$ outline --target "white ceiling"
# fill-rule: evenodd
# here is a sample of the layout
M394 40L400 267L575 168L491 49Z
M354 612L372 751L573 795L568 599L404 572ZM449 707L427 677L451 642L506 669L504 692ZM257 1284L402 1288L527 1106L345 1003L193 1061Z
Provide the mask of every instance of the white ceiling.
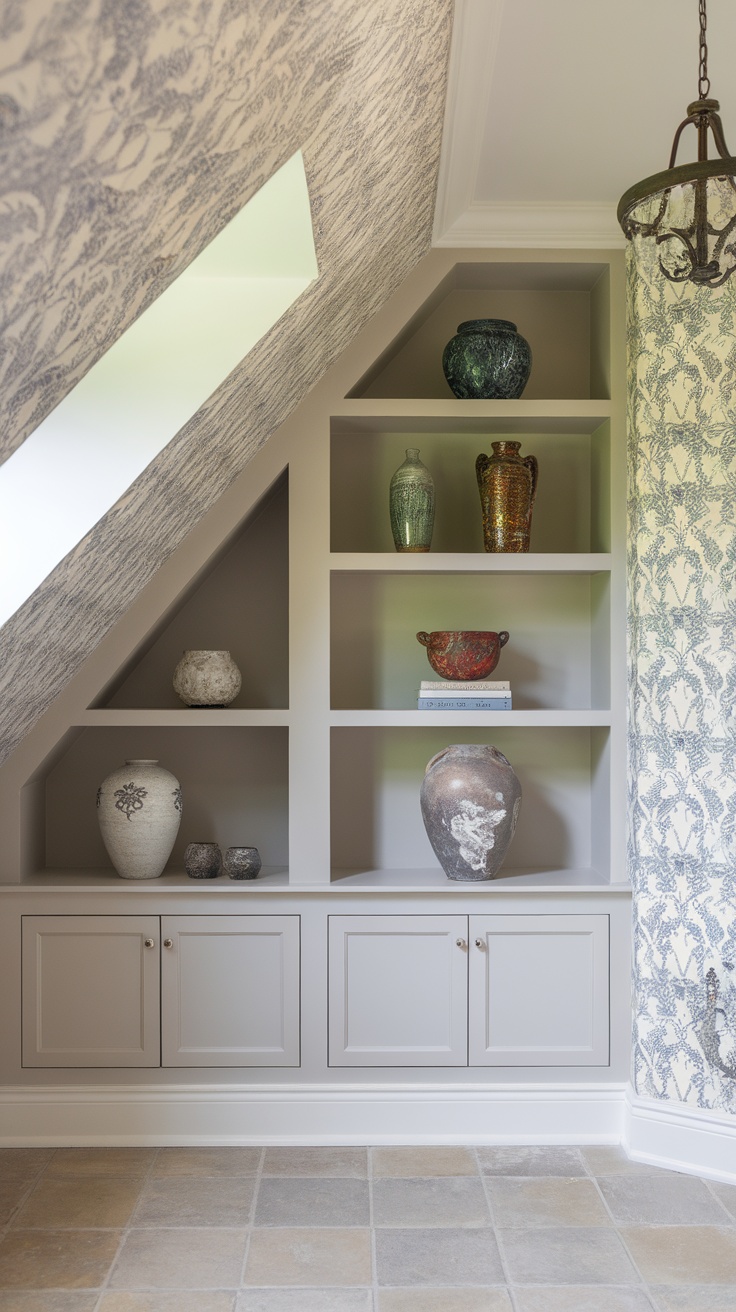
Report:
M614 215L618 198L632 183L667 166L675 129L698 92L698 0L457 0L435 234L435 244L608 245L622 240ZM711 95L721 100L723 123L730 149L736 153L736 5L733 0L708 0L708 31ZM695 155L695 131L687 130L677 159L684 162Z

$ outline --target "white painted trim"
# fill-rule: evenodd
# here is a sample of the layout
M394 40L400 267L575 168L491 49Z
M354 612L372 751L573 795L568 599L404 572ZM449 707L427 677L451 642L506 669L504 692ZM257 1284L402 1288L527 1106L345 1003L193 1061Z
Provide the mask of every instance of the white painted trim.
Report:
M623 1144L628 1154L633 1160L668 1169L736 1184L736 1116L691 1107L684 1104L639 1097L630 1086L625 1093Z
M475 248L615 249L625 247L625 239L616 219L615 204L561 203L492 203L471 203L442 229L437 221L433 243L435 247Z
M588 1083L575 1085L424 1085L244 1085L6 1087L0 1091L0 1146L91 1146L248 1144L397 1144L469 1143L480 1144L551 1144L617 1143L621 1140L624 1085Z
M463 210L470 206L476 189L494 65L497 53L505 0L456 0L449 62L447 92L434 227L436 239L448 232Z
M273 1084L249 1085L26 1086L0 1088L0 1147L35 1146L109 1146L249 1144L580 1144L621 1143L634 1161L736 1184L736 1117L637 1096L631 1087L618 1083L552 1084L542 1085L404 1085L400 1084L302 1085Z

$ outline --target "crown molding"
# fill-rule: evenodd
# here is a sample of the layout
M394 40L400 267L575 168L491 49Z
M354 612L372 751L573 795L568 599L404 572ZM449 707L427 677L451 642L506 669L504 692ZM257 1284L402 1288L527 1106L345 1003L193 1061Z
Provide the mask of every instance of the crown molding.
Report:
M461 214L471 206L476 186L492 79L506 0L455 0L452 38L450 50L445 111L434 226L435 244L440 244L439 238L446 234Z
M482 204L472 203L441 233L435 232L433 245L437 247L497 247L582 248L612 249L625 247L625 239L617 221L614 203L552 203L537 202L520 204L506 203Z
M449 60L447 94L433 236L434 247L515 247L612 249L625 247L625 240L617 222L615 203L552 202L512 203L479 203L475 199L490 94L506 0L455 0L453 31Z

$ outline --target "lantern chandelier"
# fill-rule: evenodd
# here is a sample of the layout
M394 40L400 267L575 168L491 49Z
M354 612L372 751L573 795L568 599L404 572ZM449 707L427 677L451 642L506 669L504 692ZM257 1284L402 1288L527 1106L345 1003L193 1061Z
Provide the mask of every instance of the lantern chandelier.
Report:
M643 180L626 191L619 202L618 219L626 237L653 238L661 249L659 262L662 273L672 282L691 282L701 286L720 287L736 270L736 158L729 155L719 115L720 103L709 96L706 0L699 0L699 71L698 98L687 107L687 116L676 130L668 169ZM681 135L688 124L696 126L698 139L698 162L676 166L676 157ZM719 157L708 158L708 134L710 130Z

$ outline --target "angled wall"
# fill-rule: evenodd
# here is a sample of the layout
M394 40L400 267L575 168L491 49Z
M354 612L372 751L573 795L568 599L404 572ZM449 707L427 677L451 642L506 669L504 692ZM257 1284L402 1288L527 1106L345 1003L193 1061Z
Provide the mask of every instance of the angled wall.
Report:
M321 0L277 6L183 1L175 10L153 1L130 6L56 4L44 0L6 20L7 66L0 75L0 112L4 129L2 210L9 239L1 266L6 316L1 367L6 455L33 429L145 306L151 302L294 151L304 151L321 276L0 632L1 661L0 759L4 759L142 587L428 248L436 186L452 8L449 0L381 0L368 7L355 0Z

